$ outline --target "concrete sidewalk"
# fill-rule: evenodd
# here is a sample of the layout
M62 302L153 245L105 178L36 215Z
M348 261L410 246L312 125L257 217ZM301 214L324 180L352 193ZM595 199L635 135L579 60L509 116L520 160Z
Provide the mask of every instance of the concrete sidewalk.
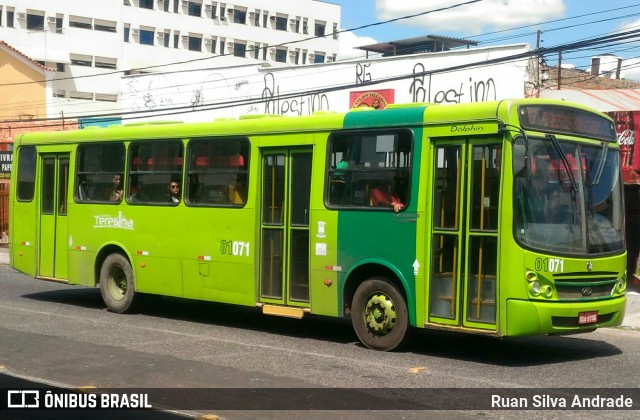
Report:
M636 328L640 329L640 293L636 291L629 291L627 294L627 303L625 316L622 327ZM5 247L0 247L0 264L9 265L9 250Z

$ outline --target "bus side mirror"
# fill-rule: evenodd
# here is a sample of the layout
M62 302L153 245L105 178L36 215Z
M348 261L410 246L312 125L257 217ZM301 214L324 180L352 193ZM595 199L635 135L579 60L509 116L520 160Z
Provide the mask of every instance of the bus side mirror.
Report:
M512 148L512 153L513 171L514 177L524 177L526 174L526 148L524 144L514 144Z

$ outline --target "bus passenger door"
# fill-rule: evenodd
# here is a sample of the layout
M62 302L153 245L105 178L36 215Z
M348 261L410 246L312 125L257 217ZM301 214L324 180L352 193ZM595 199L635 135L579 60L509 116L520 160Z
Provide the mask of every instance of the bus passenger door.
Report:
M69 178L69 153L63 154L51 154L41 155L41 167L40 216L40 230L39 251L38 276L47 278L66 279L68 274L67 269L67 238L68 234L67 205Z
M310 149L296 149L269 151L262 153L261 218L260 302L270 304L303 307L309 307L309 216L311 183L312 153Z
M429 322L459 327L487 330L496 330L498 278L498 217L500 185L500 143L484 141L480 143L457 141L436 142L434 165L433 206L431 248L431 269L429 285Z

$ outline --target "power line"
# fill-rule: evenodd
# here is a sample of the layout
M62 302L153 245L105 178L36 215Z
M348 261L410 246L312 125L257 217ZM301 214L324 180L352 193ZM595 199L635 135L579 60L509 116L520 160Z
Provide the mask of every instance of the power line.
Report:
M471 63L464 64L421 72L388 77L365 83L347 83L309 90L294 91L279 95L279 100L285 100L299 97L301 94L308 95L320 94L349 89L373 86L378 84L412 78L419 76L428 76L457 71L465 69L489 66L501 63L517 61L538 56L542 54L546 54L578 48L616 42L631 39L640 39L640 30L634 30L620 33L616 36L606 37L598 37L588 40L559 45L555 47L538 49L503 57ZM127 117L123 119L131 120L148 117L150 113L155 116L163 116L179 114L186 111L197 112L227 108L242 105L258 104L273 101L269 98L256 97L247 99L234 99L226 101L220 101L207 105L195 107L191 105L179 106L166 108L161 111L134 111L87 115L86 117L98 118L113 117ZM58 120L58 118L44 118L36 121L47 121ZM5 121L9 122L20 122L18 121Z

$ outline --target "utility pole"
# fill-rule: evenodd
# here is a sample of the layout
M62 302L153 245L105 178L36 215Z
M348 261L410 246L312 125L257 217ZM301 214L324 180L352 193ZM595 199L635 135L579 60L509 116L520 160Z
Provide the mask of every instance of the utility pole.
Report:
M538 54L538 58L536 76L536 97L540 97L540 92L542 88L542 80L541 76L542 68L541 69L542 63L542 59L541 55ZM537 33L536 48L539 52L541 41L541 37L542 31L538 29Z
M560 50L558 53L558 61L557 86L557 90L561 90L561 80L562 76L561 73L562 57L562 53Z

